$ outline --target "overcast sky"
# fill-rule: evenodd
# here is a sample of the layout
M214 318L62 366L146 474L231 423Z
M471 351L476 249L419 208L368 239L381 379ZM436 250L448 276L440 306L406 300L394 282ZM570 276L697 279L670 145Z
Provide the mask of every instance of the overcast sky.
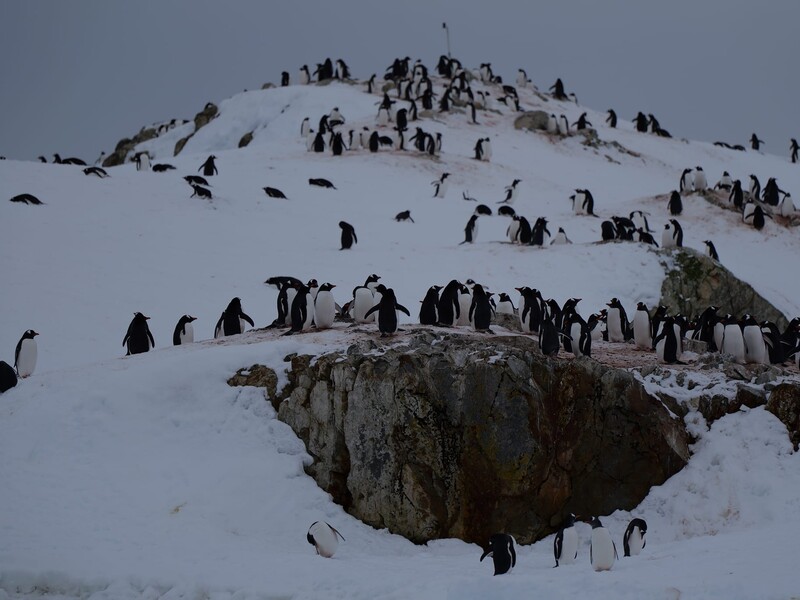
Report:
M800 138L800 70L798 66L800 7L798 0L602 0L514 2L481 0L407 0L391 3L375 0L258 1L254 0L0 0L0 155L23 160L57 152L93 161L102 150L109 152L120 138L133 135L144 125L176 117L191 118L209 101L217 102L244 89L253 89L268 81L278 82L282 70L290 71L294 82L299 66L343 57L358 80L382 73L397 55L421 59L431 68L446 49L443 21L449 26L452 54L470 67L491 61L495 73L512 82L521 66L542 90L561 77L568 91L576 92L581 104L601 111L613 107L621 118L631 119L638 110L656 115L662 126L677 137L745 144L754 131L766 142L764 151L788 156L789 137Z

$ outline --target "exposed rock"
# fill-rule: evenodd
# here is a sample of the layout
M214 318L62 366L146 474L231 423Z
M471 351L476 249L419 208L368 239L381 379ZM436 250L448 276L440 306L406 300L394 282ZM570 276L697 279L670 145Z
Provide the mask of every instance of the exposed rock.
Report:
M588 358L564 361L543 358L531 337L515 336L475 336L416 329L393 348L370 338L339 351L316 357L292 356L289 380L277 413L304 441L315 462L307 469L317 482L353 515L374 527L385 527L416 542L452 536L473 542L483 541L494 531L510 531L524 544L553 532L567 512L598 514L635 507L654 485L658 485L683 467L690 456L684 426L626 370L608 368ZM255 366L231 379L237 383L259 381L275 386L269 371Z
M176 143L174 151L174 156L177 156L182 150L185 145L194 134L194 132L187 136L178 140Z
M209 123L212 119L216 117L218 113L218 107L210 102L205 105L204 109L195 115L194 119L195 129L195 134L200 129Z
M254 365L249 368L243 369L239 369L236 374L229 379L227 383L232 386L252 386L265 388L267 397L274 402L277 397L277 388L278 380L277 376L273 370L262 365Z
M740 280L718 262L692 249L684 248L660 251L673 259L674 265L668 271L662 284L660 304L670 307L672 311L688 315L697 315L710 305L719 306L722 314L728 312L734 315L750 313L760 320L767 319L773 321L782 329L788 324L786 317L758 293L748 284Z
M240 140L238 144L238 148L242 148L247 146L252 141L253 137L253 131L246 133Z
M514 124L515 129L537 130L546 131L549 119L549 115L543 111L537 110L523 113L515 119Z
M116 146L114 151L106 157L102 164L103 167L111 167L124 164L130 152L139 144L154 138L158 136L156 128L143 128L132 138L125 138L119 141Z
M796 383L782 383L773 389L768 400L766 408L785 424L789 433L790 439L796 452L800 447L800 384Z
M276 87L275 84L274 84L270 82L266 82L268 83L264 83L261 88L262 90L271 89Z

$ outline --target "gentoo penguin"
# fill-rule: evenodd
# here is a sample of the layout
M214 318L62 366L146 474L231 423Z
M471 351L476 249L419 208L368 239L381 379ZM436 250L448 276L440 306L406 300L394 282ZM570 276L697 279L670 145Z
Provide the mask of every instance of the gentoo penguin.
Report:
M326 329L332 327L336 313L336 304L331 290L336 287L334 284L324 283L319 288L314 301L314 323L318 329Z
M404 221L411 221L412 223L416 223L413 219L410 214L410 210L406 210L399 213L394 217L395 221L399 222Z
M647 531L647 524L642 518L634 518L629 523L624 534L623 541L624 557L637 556L646 545L645 535Z
M731 315L726 315L722 322L724 327L721 348L722 353L731 355L735 361L740 364L745 364L746 360L746 352L744 339L741 328L736 318Z
M97 176L99 178L104 178L108 177L108 173L100 167L88 167L82 170L86 176L93 175Z
M712 333L714 346L718 352L723 353L723 346L725 325L726 319L732 316L729 313L721 317L715 316Z
M562 227L559 227L558 232L550 243L550 245L564 245L573 243L568 239Z
M212 176L218 174L218 170L215 164L216 157L214 155L210 155L199 168L198 171L202 170L205 177Z
M531 333L539 331L543 314L542 297L538 290L525 286L526 287L516 288L520 295L519 305L520 309L519 315L521 327L524 332Z
M573 212L576 214L584 214L593 215L594 200L590 191L586 189L575 189L576 194L570 197L573 202Z
M476 331L485 331L492 333L490 326L494 310L491 305L489 299L491 294L487 294L481 285L475 284L472 290L472 301L469 310L469 321L472 322Z
M800 146L795 138L790 138L790 147L791 155L790 159L793 164L798 163L798 154L800 151Z
M768 321L763 321L760 325L762 336L767 348L769 361L772 364L783 364L787 358L785 349L781 339L781 335L775 323Z
M789 218L793 217L795 213L795 208L790 193L785 193L782 199L779 204L778 211L781 217Z
M769 358L760 325L751 314L747 314L743 317L741 325L745 349L745 359L747 363L765 364L769 364Z
M567 98L562 80L559 78L557 78L556 82L548 88L552 93L553 97L559 100L566 100Z
M577 556L578 546L578 534L575 526L576 518L575 514L570 514L565 520L564 524L554 538L554 555L557 568L562 564L571 564L575 562Z
M346 541L340 532L326 522L322 521L316 521L310 527L307 533L307 539L308 543L314 546L317 554L326 558L331 558L335 553L338 548L339 538Z
M634 341L637 348L647 350L651 350L652 346L652 329L650 316L646 305L642 302L638 302L636 311L634 315L633 324L633 329Z
M733 183L729 196L729 202L732 202L735 208L742 210L744 205L744 196L743 191L741 185L741 181L737 179Z
M192 322L197 318L189 315L183 315L179 320L174 330L173 337L173 345L179 345L194 343L194 334Z
M617 115L613 109L608 109L607 111L608 117L607 115L606 122L610 128L616 128L617 122Z
M552 236L547 228L547 220L543 217L538 217L531 231L531 236L530 245L542 246L546 243L545 233L549 239Z
M367 318L366 314L375 304L373 293L366 285L356 287L353 291L352 316L356 323L365 323L374 321L375 317L371 315Z
M250 316L243 312L240 298L234 297L222 313L215 327L214 339L222 337L239 334L245 332L245 323L249 323L251 327L254 327L254 322Z
M483 204L477 205L473 214L479 216L483 215L487 216L491 216L492 214L491 208Z
M613 342L624 342L630 339L629 322L624 308L619 300L615 297L607 304L608 308L607 318L608 336L608 341Z
M289 335L309 329L314 319L314 307L313 300L308 286L302 283L293 285L296 292L291 304L290 311L290 330L282 335Z
M544 304L543 311L538 333L539 335L539 346L543 355L553 357L557 355L560 349L559 332L555 322L556 315L552 314L548 305Z
M525 70L520 68L517 75L516 80L516 84L518 88L524 88L528 86L529 80L527 74Z
M365 318L367 318L373 313L377 312L378 327L382 337L395 333L398 325L397 311L404 312L407 316L411 316L409 310L397 302L393 288L387 288L382 284L378 284L375 290L381 294L380 301L366 312Z
M136 171L149 171L151 167L149 154L146 152L139 152L134 155L134 160L136 164Z
M441 292L437 306L438 325L450 327L455 325L461 313L459 298L462 285L458 280L451 280L444 288Z
M424 298L421 302L419 317L420 324L425 325L434 325L438 322L437 313L437 306L439 299L439 292L442 288L441 286L433 285L428 290Z
M474 148L474 158L480 161L484 160L484 152L483 148L484 138L479 138Z
M733 184L733 181L728 171L724 171L722 176L714 187L725 191L730 192Z
M26 378L32 374L36 365L38 352L35 337L39 335L36 331L29 329L22 336L18 342L15 349L15 361L14 366L20 378Z
M760 231L764 227L765 223L765 218L766 214L760 206L756 205L753 210L750 216L752 225L755 229Z
M448 186L447 178L449 177L449 173L445 172L439 179L430 183L434 186L434 193L433 197L440 198L444 198L446 194Z
M472 302L472 293L470 287L467 285L461 285L458 295L459 309L459 314L454 325L459 326L467 326L471 323L470 309Z
M640 228L636 228L636 232L638 235L638 241L646 244L655 246L657 249L658 245L654 238L651 234Z
M0 361L0 393L3 393L16 386L18 382L17 376L13 367L4 361Z
M549 116L547 126L547 132L551 134L558 134L558 123L557 119L555 115L551 113Z
M211 200L212 198L212 194L210 190L204 187L195 184L191 184L193 191L192 195L189 197L196 197L203 198Z
M749 177L750 179L750 183L748 192L751 199L756 199L760 197L761 193L761 185L758 179L755 175L751 174Z
M488 549L484 551L480 558L481 561L488 556L492 557L494 565L494 576L507 573L512 570L516 563L515 540L510 534L498 533L490 536Z
M666 316L661 323L660 327L660 331L654 340L655 347L657 356L660 361L667 364L683 364L680 360L682 351L680 335L674 317L670 316Z
M758 151L760 148L760 144L765 142L764 141L759 139L756 133L753 133L750 138L751 146L752 149Z
M335 132L332 137L332 140L330 145L332 154L334 156L341 156L343 152L347 149L344 142L341 132Z
M262 188L268 196L268 197L272 198L287 199L286 195L279 189L267 186L267 187Z
M137 311L132 319L122 343L127 349L126 355L136 354L149 351L155 345L154 340L147 323L148 317Z
M302 85L308 85L311 81L311 76L307 65L303 65L300 69L299 76L299 83Z
M514 215L506 231L506 235L511 243L517 242L520 229L521 221L522 217ZM528 239L530 236L530 227L528 224Z
M282 71L281 76L281 87L285 87L289 86L290 82L290 76L288 72L286 71Z
M496 309L496 314L515 314L516 310L510 297L505 293L500 293L499 296Z
M632 121L635 125L636 130L643 133L648 131L649 122L646 116L640 110L636 117Z
M522 181L518 179L514 179L511 185L505 188L505 198L501 201L497 204L513 204L516 198L517 194L517 185Z
M679 192L673 190L668 201L668 210L670 215L677 216L681 214L683 209L681 197Z
M586 117L588 113L584 112L579 117L577 121L573 124L579 132L581 130L587 129L588 126L592 126L592 123L588 121Z
M341 246L340 250L350 249L354 243L358 243L357 237L353 226L344 221L340 221L339 226L341 229Z
M567 303L565 303L563 315L563 323L562 330L568 336L563 339L565 350L571 351L575 357L586 356L591 358L592 333L587 322L578 314L574 306L567 307ZM566 301L569 303L573 299Z
M458 245L466 243L472 243L476 240L478 227L477 223L478 215L474 213L470 218L465 228L465 240Z
M718 307L711 305L704 310L697 319L691 338L705 342L709 351L717 351L717 346L714 339L714 328L717 321L717 314Z
M617 234L615 226L613 222L605 220L601 224L601 239L604 241L609 241L613 240L617 238Z
M662 235L662 248L678 247L682 247L683 237L683 232L681 227L677 220L671 219L667 224L666 222Z
M709 240L705 240L704 243L706 247L706 254L714 260L719 261L719 256L717 251L713 242Z
M618 556L615 545L607 529L605 529L597 516L588 521L592 527L590 550L590 561L594 570L598 571L610 570Z
M634 224L637 229L641 229L648 233L653 231L650 229L647 217L650 214L640 210L635 210L630 213L629 217Z
M694 182L694 178L692 175L692 169L688 168L684 169L681 175L679 189L680 193L687 194L693 191Z
M560 135L568 136L570 132L568 119L564 114L560 114L558 122L558 130Z
M694 192L704 192L708 186L706 176L701 166L696 166L694 174Z

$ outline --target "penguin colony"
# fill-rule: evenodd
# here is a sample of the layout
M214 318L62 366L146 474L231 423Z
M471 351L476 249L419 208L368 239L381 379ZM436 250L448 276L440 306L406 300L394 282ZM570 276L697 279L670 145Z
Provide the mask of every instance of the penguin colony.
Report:
M572 298L561 307L534 287L520 286L517 308L507 292L495 293L472 281L452 281L444 286L432 285L422 302L418 320L424 325L467 326L491 334L490 323L497 311L517 316L524 332L538 336L541 350L552 357L562 348L576 356L591 356L591 341L601 339L616 343L633 342L640 350L652 350L665 363L680 363L684 339L704 340L710 350L731 354L736 361L781 364L799 355L800 326L795 318L782 333L774 324L748 315L723 315L713 306L697 316L670 314L665 306L651 313L640 302L631 323L617 299L584 320L577 310L578 299ZM375 74L366 81L366 92L381 97L376 103L375 128L347 129L347 119L338 106L319 116L316 132L307 116L299 128L309 150L339 156L351 151L411 150L435 158L443 152L442 132L428 132L417 124L406 140L410 125L438 113L468 113L467 124L478 124L478 111L496 111L500 104L513 111L521 111L517 87L539 91L521 68L513 86L505 84L486 62L475 72L465 69L457 59L441 56L432 74L420 60L412 63L409 57L395 59L384 74L384 92L377 92ZM271 326L287 326L291 334L331 326L336 319L361 323L377 322L382 337L398 331L397 311L410 315L410 311L396 300L394 291L377 282L375 274L341 308L332 298L333 283L318 285L314 279L305 284L292 277L278 278L278 317ZM684 197L713 194L727 201L732 210L740 212L743 223L760 230L775 216L791 218L795 213L790 194L780 189L774 176L764 185L751 173L746 191L726 170L712 189L701 166L684 169L665 206L667 217L660 239L661 247L683 247L683 230L677 218L683 211ZM506 241L523 246L558 246L572 243L562 226L553 237L546 216L526 218L512 208L524 184L518 178L497 194L497 216L509 219ZM636 210L625 216L599 217L591 190L577 187L569 199L573 213L601 219L598 234L602 241L628 241L660 247L645 211ZM136 312L122 343L129 355L144 352L156 346L145 315ZM346 62L326 59L312 72L304 64L297 79L301 85L335 79L352 81ZM241 333L255 322L241 310L241 301L234 297L215 327L214 338ZM192 189L191 197L214 200L208 179L218 174L217 157L211 154L196 170L202 174L182 177ZM31 374L36 361L35 339L23 336L15 354L15 368L21 378ZM591 126L584 111L572 125L564 114L551 114L546 133L562 137ZM494 216L491 207L479 203L467 221L461 245L477 242L479 219ZM638 132L670 137L653 114L638 113L632 121ZM176 325L172 343L183 344L194 342L193 317L184 314ZM103 179L109 175L102 167L88 167L82 159L54 154L54 164L85 166L83 173ZM132 157L138 170L173 171L172 164L151 165L148 152L138 152ZM341 250L350 249L358 242L354 226L341 220ZM479 137L473 157L481 162L492 159L491 138ZM555 100L577 103L560 78L548 89ZM446 198L451 179L445 171L432 184L434 198ZM45 204L33 194L22 193L10 199L21 204ZM308 178L309 185L336 190L334 183L324 178ZM284 192L268 185L262 189L269 198L288 199ZM712 240L704 240L705 252L715 260L721 260ZM175 119L157 126L158 135L183 123ZM609 108L606 124L617 127L617 113ZM798 144L791 139L791 162L797 162ZM414 222L407 210L396 215L395 220ZM758 151L764 142L752 134L751 148ZM281 85L290 85L289 73L283 72ZM739 150L743 148L718 142L718 146ZM463 191L463 200L477 201Z

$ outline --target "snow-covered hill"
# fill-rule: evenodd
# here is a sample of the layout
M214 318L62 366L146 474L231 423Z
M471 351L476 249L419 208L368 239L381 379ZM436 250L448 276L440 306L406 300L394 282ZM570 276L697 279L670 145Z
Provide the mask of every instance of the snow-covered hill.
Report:
M560 301L578 295L584 315L618 296L630 311L638 300L652 306L659 299L663 268L658 255L639 243L599 244L601 219L572 215L569 197L577 187L591 189L601 218L646 209L657 237L667 219L666 202L653 197L676 189L682 169L702 165L712 185L725 169L745 183L752 172L763 182L774 176L786 192L800 189L800 168L774 156L637 133L625 122L616 131L603 126L604 114L587 111L602 140L623 146L587 147L579 134L565 138L513 129L515 113L499 104L497 112L479 111L477 126L462 111L420 120L420 127L444 137L442 157L432 158L411 151L351 152L341 157L309 153L298 129L304 116L313 122L338 105L351 128L374 127L378 96L365 94L363 85L333 84L246 92L220 103L220 116L196 133L178 157L171 157L175 142L193 129L186 124L138 148L177 168L165 173L137 172L132 164L109 169L109 179L86 177L78 167L0 160L0 273L0 358L12 363L14 346L25 329L40 331L38 371L0 399L0 598L25 593L71 598L228 598L503 598L538 592L550 598L590 593L593 597L789 597L800 592L793 576L792 532L797 530L800 466L781 425L762 409L725 417L701 435L690 466L648 497L635 513L650 523L646 552L601 575L591 571L584 546L578 564L552 570L551 539L520 550L518 567L511 576L493 578L477 547L450 540L419 547L354 521L303 474L304 447L254 390L234 390L224 383L237 368L258 362L280 366L286 354L347 342L341 329L266 342L257 334L169 349L172 331L182 313L197 315L196 338L210 339L217 317L235 295L260 328L275 319L275 291L262 283L271 274L334 282L339 303L371 273L379 273L413 314L428 285L472 277L498 292L529 284ZM789 316L800 315L800 279L792 275L800 250L799 231L769 220L761 233L741 223L736 215L689 195L681 218L687 246L700 249L705 238L713 240L724 264ZM494 208L513 179L522 179L515 209L531 221L546 216L552 233L563 226L574 245L539 249L505 244L506 217L480 217L477 244L458 245L475 204L462 200L462 190ZM346 537L335 560L318 559L305 541L306 527L319 518L332 522ZM157 351L123 359L122 337L135 310L149 315ZM213 201L195 199L181 176L195 173L210 152L217 156L219 175L212 178ZM586 108L542 98L520 89L522 108L564 113L573 121ZM339 251L339 220L354 224L360 241L351 251ZM476 139L489 136L494 153L490 164L471 159ZM432 198L431 180L451 172L446 199ZM606 519L619 546L629 513ZM6 201L19 193L33 193L47 204L36 207ZM311 177L330 178L337 190L309 187ZM288 200L267 198L264 185L284 190ZM410 210L416 223L393 221L401 210ZM236 149L242 134L255 132L248 148Z

